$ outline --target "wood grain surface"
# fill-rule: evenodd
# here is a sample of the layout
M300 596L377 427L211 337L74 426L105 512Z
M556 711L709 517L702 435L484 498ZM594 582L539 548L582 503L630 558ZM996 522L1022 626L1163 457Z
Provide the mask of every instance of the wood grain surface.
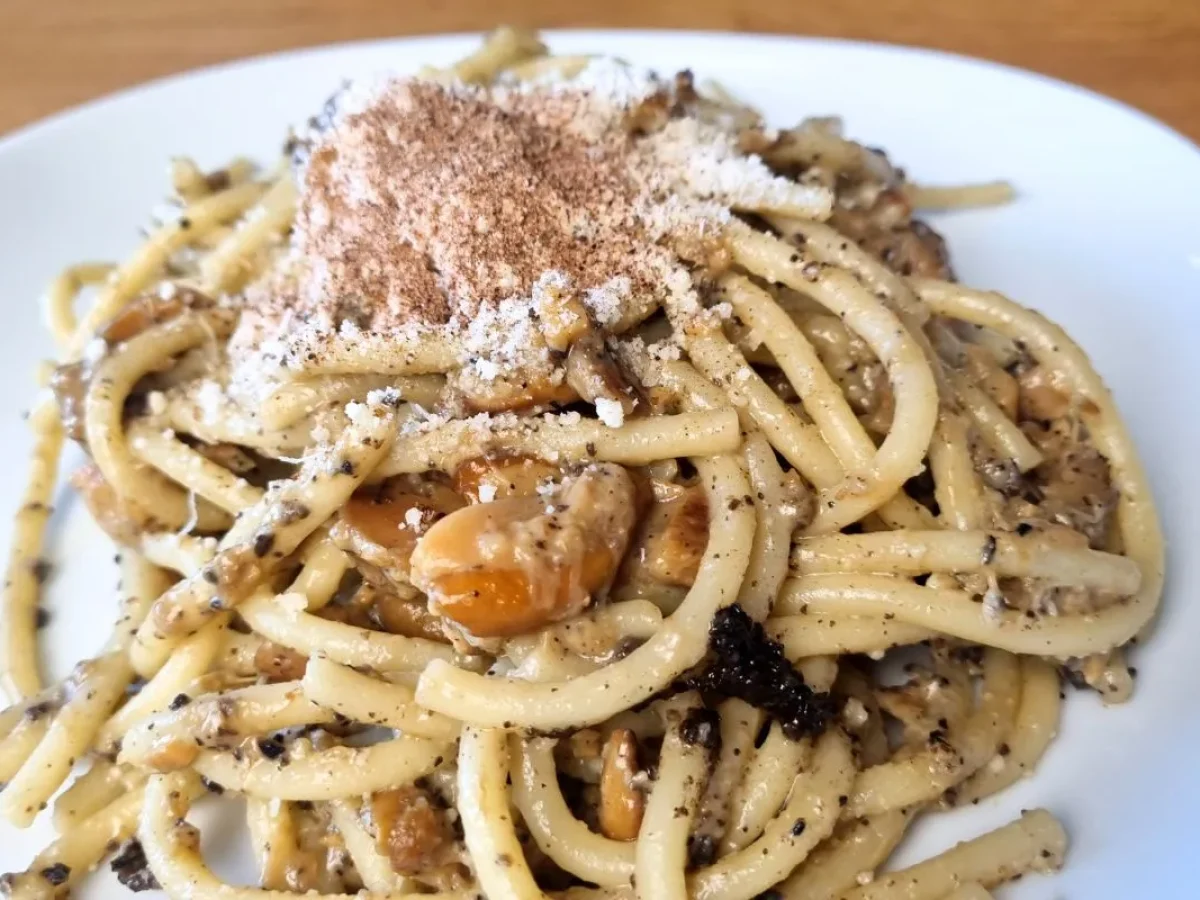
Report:
M223 60L308 45L370 37L485 29L501 22L544 27L614 26L750 31L836 36L934 47L1023 66L1087 86L1142 108L1193 138L1200 138L1200 0L745 0L251 0L0 0L0 133L66 107L148 79Z

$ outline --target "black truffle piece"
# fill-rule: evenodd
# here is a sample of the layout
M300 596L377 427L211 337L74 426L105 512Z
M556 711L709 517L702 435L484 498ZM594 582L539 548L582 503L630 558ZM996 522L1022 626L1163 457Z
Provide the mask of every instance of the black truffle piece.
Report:
M133 892L140 892L148 890L161 890L160 886L148 866L143 847L135 837L123 845L110 864L120 883Z
M753 620L740 606L734 604L718 611L710 628L708 653L699 666L683 678L680 687L727 697L736 697L762 710L779 725L789 739L795 740L823 733L832 713L834 704L827 693L813 691L786 658L781 645L769 639L761 625Z

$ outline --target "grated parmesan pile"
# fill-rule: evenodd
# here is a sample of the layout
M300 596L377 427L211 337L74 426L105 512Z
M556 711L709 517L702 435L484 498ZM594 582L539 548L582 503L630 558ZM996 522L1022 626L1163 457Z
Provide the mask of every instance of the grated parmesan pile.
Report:
M541 333L546 293L577 298L595 328L618 334L663 304L686 314L701 311L689 269L716 254L731 210L784 203L804 186L773 176L759 158L739 151L733 131L690 114L668 83L613 60L596 60L576 76L479 87L397 76L349 85L331 104L332 112L312 136L298 177L301 200L288 254L272 274L247 292L241 324L231 344L235 370L301 369L318 363L331 344L417 339L432 329L447 332L461 350L463 371L478 384L519 377L561 383L560 361ZM620 424L620 406L599 411L606 422Z

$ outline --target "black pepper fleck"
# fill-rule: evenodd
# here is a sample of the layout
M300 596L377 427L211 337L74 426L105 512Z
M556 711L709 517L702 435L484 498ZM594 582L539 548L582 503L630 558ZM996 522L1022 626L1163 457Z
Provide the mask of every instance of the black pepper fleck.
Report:
M282 756L286 750L284 746L279 740L272 738L259 738L256 743L261 754L268 759L276 759Z
M51 565L47 560L39 558L30 563L30 569L34 578L39 584L43 584L48 580L51 570Z
M688 868L693 869L704 867L712 863L716 858L717 846L712 835L693 835L688 838L687 857Z
M54 706L48 700L26 707L25 716L29 721L36 721L53 710Z
M989 565L993 562L997 548L997 542L994 535L989 534L985 540L980 556L981 564L985 566Z
M714 753L719 747L720 743L719 720L715 711L702 707L694 707L688 711L680 726L679 735L683 743L694 746L699 746Z
M52 886L58 886L64 884L68 879L70 875L70 867L60 862L41 869L39 874Z
M256 556L260 558L266 556L274 546L275 538L274 532L262 532L255 536L253 544L253 551Z

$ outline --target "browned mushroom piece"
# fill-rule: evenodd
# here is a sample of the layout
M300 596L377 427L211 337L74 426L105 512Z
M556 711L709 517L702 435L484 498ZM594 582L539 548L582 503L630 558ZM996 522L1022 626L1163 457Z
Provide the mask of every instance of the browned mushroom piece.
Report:
M443 642L447 640L443 627L443 619L430 611L427 604L423 600L406 598L385 590L375 590L374 601L370 609L370 615L375 625L383 631L407 637L415 637Z
M765 156L776 143L771 130L767 130L760 127L751 127L739 132L737 139L738 149L744 153Z
M977 344L965 344L963 349L966 355L966 371L972 382L977 385L999 406L1010 420L1017 421L1019 393L1017 380L1002 368L990 350Z
M343 838L332 826L329 808L324 804L298 804L289 807L287 814L290 818L294 841L288 841L278 848L272 843L270 856L274 858L277 850L280 866L272 873L273 879L260 879L263 887L297 894L322 895L342 892L346 887L346 861L348 857Z
M1040 365L1034 365L1021 373L1018 379L1019 387L1019 412L1021 421L1049 421L1061 418L1069 414L1072 408L1072 398L1071 391L1061 372L1048 369Z
M199 748L194 740L177 737L171 737L155 742L150 752L145 758L145 763L153 769L160 772L168 772L181 770L191 765L199 754Z
M849 330L837 316L820 314L807 317L799 323L805 335L812 343L822 363L839 386L866 428L876 434L886 434L890 429L894 408L894 397L885 368L862 338Z
M254 656L254 667L270 683L298 680L304 676L307 665L307 657L294 650L266 640L257 649Z
M135 545L138 538L149 526L151 517L134 505L121 499L104 477L98 466L90 462L71 474L69 482L83 500L93 519L109 537L119 544L130 546Z
M1023 424L1023 430L1043 455L1045 460L1033 471L1040 495L1036 510L1040 517L1074 529L1084 535L1092 548L1103 549L1119 499L1119 492L1113 483L1109 463L1086 439L1079 425L1063 418L1044 427L1031 422Z
M623 122L625 129L632 134L648 134L661 130L670 119L672 102L670 97L664 92L657 92L643 99L635 106L628 111Z
M636 516L636 491L632 478L621 466L598 463L565 480L551 497L518 497L466 507L435 523L421 539L412 557L411 582L429 595L431 608L459 625L469 635L486 638L524 634L583 611L596 593L608 587L625 551Z
M883 716L876 692L875 682L860 663L852 662L839 666L834 695L845 698L841 716L842 725L853 738L864 767L878 764L887 760L891 754Z
M963 721L969 710L966 705L965 692L957 689L939 673L921 669L912 672L906 684L880 687L876 691L876 701L881 709L901 724L903 731L903 742L910 747L920 747L926 745L931 734L940 732L944 735L948 727Z
M177 317L185 308L182 298L177 295L166 297L155 294L144 294L131 301L124 307L98 332L98 336L111 344L121 343L139 334L148 328Z
M597 400L604 400L620 404L624 415L632 415L635 405L635 399L631 386L608 350L601 335L594 330L577 339L568 352L566 367L566 381L584 401L595 404Z
M487 502L514 497L537 495L539 486L560 478L564 471L558 466L535 457L517 455L481 456L462 463L454 472L453 485L456 492L474 503Z
M578 297L570 290L553 290L539 291L537 312L540 334L550 349L560 352L565 352L590 329L590 320L586 309Z
M375 629L379 625L373 614L373 598L377 595L373 589L368 590L368 585L365 581L347 602L331 602L317 610L314 615L319 618L364 629Z
M168 298L157 294L142 294L128 303L97 333L97 337L110 345L128 340L152 326L175 318L186 309L212 307L212 300L198 290L178 286ZM79 443L86 443L84 404L91 373L87 362L75 362L57 366L49 379L49 386L55 397L66 434Z
M433 802L429 794L420 788L412 785L373 794L365 809L375 836L377 850L387 857L394 872L403 875L417 875L446 863L453 848L454 837L444 814Z
M149 328L175 318L188 309L203 309L213 306L211 298L199 291L185 286L174 286L169 295L158 293L145 293L131 300L96 335L111 345L129 340Z
M953 276L944 239L926 224L913 218L911 205L900 188L886 188L878 193L868 207L837 206L830 221L835 228L860 244L863 249L876 256L897 274L949 279Z
M355 492L341 510L339 522L331 529L331 537L337 545L351 553L376 570L393 584L404 585L408 583L409 560L419 538L435 521L465 505L462 497L445 484L436 481L399 478Z
M630 729L616 729L610 735L603 749L603 765L600 783L600 798L598 816L600 830L608 838L621 841L632 841L636 839L641 826L645 804L645 796L634 784L639 768L637 738Z
M642 552L642 561L646 571L656 580L666 584L688 586L694 583L708 541L709 531L709 513L706 495L700 487L692 486L682 490L676 497L655 502L648 515Z
M881 238L897 229L903 228L911 222L912 206L902 190L894 187L879 191L868 205L851 206L844 202L835 209L831 221L840 232L860 242L870 238Z
M55 398L64 430L68 437L80 443L86 443L85 418L84 404L89 377L86 365L81 362L59 365L54 369L49 380L49 386Z

